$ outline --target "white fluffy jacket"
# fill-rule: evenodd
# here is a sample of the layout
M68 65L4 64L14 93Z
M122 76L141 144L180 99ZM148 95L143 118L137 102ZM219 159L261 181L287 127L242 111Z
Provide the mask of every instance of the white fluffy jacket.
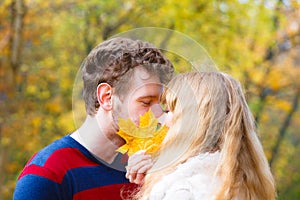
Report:
M153 188L148 199L153 200L210 200L214 198L217 192L221 185L221 181L219 177L215 175L216 170L219 160L220 155L219 151L214 153L207 153L196 156L189 159L184 163L177 166L176 170L162 178Z

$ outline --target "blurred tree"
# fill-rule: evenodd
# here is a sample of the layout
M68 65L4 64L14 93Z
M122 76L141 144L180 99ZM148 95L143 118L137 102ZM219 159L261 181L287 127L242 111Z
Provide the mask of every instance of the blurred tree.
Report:
M18 72L21 64L22 58L21 56L23 39L23 25L25 13L25 4L23 0L13 0L10 5L8 11L2 11L5 13L9 13L10 19L5 23L4 21L3 27L10 28L4 31L4 36L1 42L1 50L6 54L7 64L1 60L1 68L0 72L2 81L1 82L0 90L1 94L1 100L7 96L15 97L15 89L14 85L18 80L16 75ZM0 123L0 139L1 143L0 150L0 171L6 173L8 166L6 164L9 159L9 149L5 148L5 144L7 140L7 136L5 131L5 127L4 125L5 121L1 116ZM0 179L1 183L0 188L0 199L3 199L2 191L6 189L3 183L13 182L2 175ZM2 116L9 114L10 106L5 109L1 101L1 112ZM2 4L7 5L7 0ZM7 84L4 85L4 79Z
M264 76L260 83L260 104L257 117L257 120L260 125L263 134L262 139L264 142L270 162L276 178L278 191L279 195L279 199L299 199L300 195L299 184L300 168L300 160L298 155L299 151L299 119L299 94L300 82L299 78L300 72L299 65L300 67L300 22L299 24L300 10L299 4L295 1L279 1L276 8L283 17L278 16L274 18L274 27L276 27L276 43L269 48L265 62L266 68Z

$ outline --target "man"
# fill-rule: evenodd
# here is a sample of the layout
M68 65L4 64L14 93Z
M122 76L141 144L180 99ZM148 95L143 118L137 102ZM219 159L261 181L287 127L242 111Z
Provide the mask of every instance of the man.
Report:
M149 43L125 38L114 38L100 44L92 50L85 60L82 66L82 73L84 85L83 93L87 114L86 120L78 130L54 142L40 151L29 160L18 179L14 195L14 200L27 199L39 199L43 200L52 199L120 199L128 194L133 189L134 185L130 185L125 177L125 171L126 159L115 151L126 142L116 134L118 130L118 118L130 118L138 125L139 117L159 102L163 84L170 80L174 71L172 64L163 55L159 50Z

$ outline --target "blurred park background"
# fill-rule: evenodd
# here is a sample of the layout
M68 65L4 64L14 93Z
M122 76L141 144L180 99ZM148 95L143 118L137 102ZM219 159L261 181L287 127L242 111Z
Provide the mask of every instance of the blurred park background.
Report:
M138 27L162 27L182 32L201 44L221 70L231 74L242 82L246 93L247 99L255 117L260 137L277 183L278 199L300 199L300 110L299 106L300 92L300 0L182 0L178 1L168 0L91 0L87 1L75 0L0 0L0 7L0 150L0 199L6 200L11 199L18 175L31 155L54 140L71 132L75 129L72 110L72 90L77 71L86 55L96 44L116 34ZM176 59L171 59L180 70Z

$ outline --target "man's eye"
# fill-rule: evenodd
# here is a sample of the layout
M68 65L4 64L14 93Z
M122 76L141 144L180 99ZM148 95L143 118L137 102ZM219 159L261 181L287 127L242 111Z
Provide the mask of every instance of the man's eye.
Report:
M152 102L145 101L141 101L142 104L146 105L150 105L151 103Z

